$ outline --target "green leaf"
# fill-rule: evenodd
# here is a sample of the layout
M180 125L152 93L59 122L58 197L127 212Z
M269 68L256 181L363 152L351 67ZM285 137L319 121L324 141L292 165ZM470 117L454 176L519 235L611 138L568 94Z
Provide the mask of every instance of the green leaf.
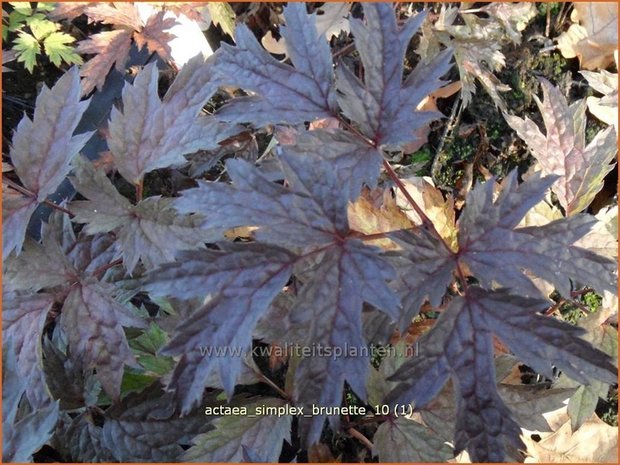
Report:
M43 43L46 54L52 63L57 66L61 66L62 60L68 64L82 64L83 62L82 58L75 52L73 48L67 45L74 42L75 38L65 33L59 32L55 32L46 37Z
M185 454L184 459L188 461L209 462L237 462L244 461L244 451L250 451L264 462L273 462L279 459L284 439L290 442L290 435L292 419L292 415L282 415L266 414L259 410L268 407L284 407L286 402L280 399L272 398L262 398L247 406L247 415L236 415L224 416L212 422L216 429L194 437L194 445Z
M37 11L53 11L56 6L56 2L39 2L36 7Z
M19 29L23 26L27 16L24 15L16 11L14 11L9 14L8 21L8 31L11 32L17 31Z
M129 341L129 344L133 351L136 358L142 367L149 372L159 375L164 375L171 371L174 365L174 361L171 357L159 356L157 355L160 348L164 346L168 341L166 333L156 324L152 323L148 329L139 336Z
M158 378L156 377L141 373L136 372L130 369L126 369L124 374L121 385L121 398L123 398L128 394L132 392L141 392L154 383Z
M207 5L209 13L215 25L219 25L224 32L232 38L234 34L235 22L235 13L227 2L209 2Z
M38 41L31 35L21 32L16 40L15 38L13 49L16 53L18 62L23 62L27 70L32 74L36 61L36 56L40 54L40 47Z
M59 26L56 24L48 20L41 14L38 14L26 20L26 21L29 26L34 37L38 40L43 40L43 39L57 30Z
M392 421L385 421L378 429L373 439L374 444L372 451L373 455L378 456L381 462L444 462L453 458L453 450L444 440L427 427L414 421L402 417Z
M22 15L26 16L30 16L33 12L30 2L9 2L9 4L13 7L15 12Z

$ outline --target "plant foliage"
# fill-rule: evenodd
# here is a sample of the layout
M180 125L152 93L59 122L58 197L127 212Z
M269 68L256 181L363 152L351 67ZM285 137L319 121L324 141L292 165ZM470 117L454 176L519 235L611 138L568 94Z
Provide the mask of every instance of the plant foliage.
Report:
M3 186L3 382L4 461L28 461L46 443L67 461L279 461L288 442L312 451L328 435L344 431L367 442L369 453L383 461L445 461L465 450L474 462L521 460L527 449L522 428L548 428L542 414L572 395L569 408L573 429L586 424L606 386L616 382L617 370L611 354L617 338L601 318L580 327L551 316L551 292L567 300L586 286L606 296L616 292L616 264L589 237L601 221L585 212L599 190L616 154L616 135L610 127L585 144L586 101L569 104L558 88L542 80L544 101L536 100L545 125L544 135L533 121L504 113L507 120L531 150L541 169L520 181L518 171L474 183L457 215L453 199L422 179L402 181L389 162L394 152L405 150L441 114L422 105L445 84L455 57L460 72L477 65L474 77L488 83L490 72L462 37L466 33L442 12L436 44L450 45L412 67L409 45L426 20L424 11L401 18L388 3L364 3L348 21L359 61L333 58L328 36L302 2L285 5L281 32L290 62L279 61L264 49L246 24L237 24L233 44L223 44L211 58L194 57L159 96L160 74L155 63L148 64L123 88L121 101L111 110L104 133L109 152L95 163L80 154L93 133L74 133L90 102L80 97L102 86L111 67L124 68L132 41L166 58L169 22L161 12L144 24L134 4L65 4L55 9L55 18L87 17L112 27L79 43L80 52L98 53L80 69L74 67L38 96L33 117L24 116L14 132L9 155L15 173ZM516 386L501 382L519 361L554 383L559 369L566 385L543 394L539 386ZM523 26L501 6L485 7L487 30L518 43ZM258 163L237 148L256 135L275 134ZM550 189L565 212L536 224L529 215L546 204ZM41 225L40 240L25 233L34 213L43 202L57 210ZM422 320L430 329L417 339L415 357L398 337ZM49 199L67 177L77 196L58 206ZM196 159L214 166L225 155L227 161L195 180L186 167ZM375 358L368 347L398 347L399 357ZM269 348L270 371L251 359L260 347ZM321 408L364 407L362 418ZM371 442L356 427L376 422ZM301 354L274 350L292 346L312 349ZM465 102L473 97L472 79L463 89ZM531 8L514 6L528 22ZM246 386L262 382L268 394ZM469 11L467 28L479 18ZM174 186L162 189L162 178Z

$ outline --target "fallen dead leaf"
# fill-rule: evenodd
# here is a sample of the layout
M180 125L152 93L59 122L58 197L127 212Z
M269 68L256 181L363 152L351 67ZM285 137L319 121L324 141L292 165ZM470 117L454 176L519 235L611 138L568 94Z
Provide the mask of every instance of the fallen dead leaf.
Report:
M602 70L598 73L587 71L580 72L586 79L592 88L603 95L603 97L591 96L587 98L587 102L588 110L597 118L606 124L614 126L617 136L618 132L618 74L609 72L605 70ZM617 58L616 60L616 68L617 66Z
M592 70L603 69L614 62L614 53L618 48L618 4L609 2L593 3L583 3L574 3L571 18L575 24L571 25L567 32L558 37L558 47L564 57L569 58L578 57L582 69Z
M594 415L590 420L583 424L576 432L572 432L570 420L566 422L555 432L545 436L538 442L526 437L526 442L530 456L526 459L526 463L544 462L549 463L584 463L617 463L618 429L605 423Z
M398 206L389 189L384 190L376 189L372 191L366 188L362 192L360 197L353 203L349 203L348 216L349 222L351 229L367 235L412 228L414 225L400 207ZM400 248L392 240L385 238L381 238L371 241L367 243L389 250L394 250Z
M461 81L457 81L441 88L425 97L417 106L417 111L432 111L439 112L436 102L438 98L446 98L451 96L461 89ZM414 153L425 144L427 143L430 132L430 126L426 126L417 130L415 134L416 138L413 142L406 144L403 148L404 153Z
M409 177L402 180L408 192L433 223L438 232L455 251L457 246L454 203L452 197L445 198L440 190L435 187L431 179L426 177ZM420 225L422 221L417 213L412 209L407 200L401 192L397 190L396 199L396 204L402 208L411 221L416 225Z

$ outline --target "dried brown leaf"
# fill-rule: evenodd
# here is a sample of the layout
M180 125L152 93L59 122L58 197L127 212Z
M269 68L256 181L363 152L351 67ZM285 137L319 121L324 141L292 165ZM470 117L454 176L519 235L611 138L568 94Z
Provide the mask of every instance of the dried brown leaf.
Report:
M385 190L375 189L373 192L365 188L358 199L349 205L348 212L348 218L351 229L368 235L372 234L383 233L404 229L408 229L414 226L412 222L397 204L390 190ZM388 238L383 238L367 242L387 250L391 250L401 248Z
M174 26L177 21L173 18L164 18L165 12L162 11L149 17L147 22L141 30L134 33L134 39L139 49L143 48L146 45L150 53L158 53L161 58L165 60L172 59L171 54L171 50L169 42L176 36L166 31Z
M610 2L592 2L572 4L574 9L571 18L576 24L571 25L568 31L561 35L558 39L558 47L564 57L569 58L578 57L582 68L590 70L603 69L614 62L614 53L618 48L618 4Z
M99 32L88 39L80 42L76 50L81 54L92 54L96 55L82 66L80 73L83 78L83 93L87 94L97 87L100 91L105 81L106 77L112 67L115 66L117 70L122 71L128 58L131 46L132 34L132 30L122 29Z

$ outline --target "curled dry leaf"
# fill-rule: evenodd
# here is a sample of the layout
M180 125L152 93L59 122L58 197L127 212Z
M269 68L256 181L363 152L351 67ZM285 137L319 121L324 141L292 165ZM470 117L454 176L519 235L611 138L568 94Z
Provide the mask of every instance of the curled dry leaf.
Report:
M433 182L430 178L414 177L410 177L402 180L408 192L433 223L435 227L443 239L450 245L454 251L457 247L457 231L455 221L455 212L453 199L449 196L445 198L441 191L434 186ZM411 207L400 190L396 194L396 204L404 211L407 216L414 224L419 225L423 223L419 216Z
M526 463L617 463L618 429L605 423L594 416L575 432L572 431L570 422L567 422L552 434L546 435L538 442L532 440L526 437L530 457L526 459Z
M552 187L567 215L573 215L586 209L603 186L604 177L613 169L613 162L617 153L616 136L611 127L599 132L587 146L585 140L586 117L585 112L586 104L585 100L580 100L569 105L566 98L559 89L546 80L542 79L543 101L534 96L536 102L544 121L546 135L542 133L536 124L528 118L524 119L504 113L507 122L527 144L533 155L539 162L543 175L560 175Z
M490 4L478 10L468 10L443 6L437 19L433 24L429 19L422 26L422 35L417 51L423 62L427 63L440 52L441 46L452 48L462 84L463 105L467 107L476 91L476 80L479 81L500 109L506 109L499 92L509 91L510 87L503 85L493 73L505 67L505 57L501 51L501 46L506 36L512 43L519 44L521 37L520 33L534 16L536 10L533 4L525 3L507 4ZM482 11L489 17L483 18L475 14Z
M575 24L571 25L568 31L558 37L558 47L564 57L569 58L579 57L581 68L589 70L603 69L614 62L614 53L618 48L618 4L614 2L585 2L583 3L574 3L571 18Z
M585 77L592 88L599 93L603 94L603 97L591 96L587 98L587 103L589 111L597 118L603 122L614 127L616 132L616 137L618 134L618 74L609 72L605 70L601 70L598 74L590 71L582 71L581 74Z
M348 33L350 29L348 17L351 7L351 3L341 2L343 3L326 3L317 9L316 24L318 35L324 35L328 41L333 37L338 35L342 32ZM289 54L287 48L286 38L282 37L278 41L269 30L261 40L262 45L272 54L283 55L288 58Z
M440 98L447 98L453 95L461 89L462 85L460 81L456 81L441 88L433 92L426 97L418 104L417 109L419 111L439 112L436 101ZM428 142L428 136L431 130L430 126L425 126L418 129L415 133L417 137L413 142L404 145L403 149L405 153L412 153L416 151Z

